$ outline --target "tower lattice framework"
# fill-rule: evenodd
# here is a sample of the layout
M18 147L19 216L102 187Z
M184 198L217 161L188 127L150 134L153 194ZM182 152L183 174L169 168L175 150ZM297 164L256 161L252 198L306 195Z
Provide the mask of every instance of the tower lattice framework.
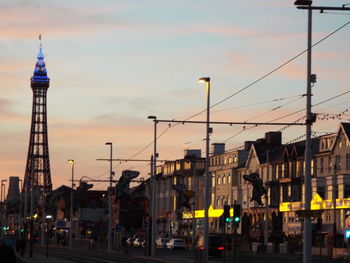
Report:
M34 72L31 81L31 86L33 93L32 115L31 122L31 128L30 132L28 153L27 158L23 188L24 192L36 187L37 186L41 187L45 190L48 191L52 190L48 140L47 117L47 92L50 82L49 77L48 79L41 43Z

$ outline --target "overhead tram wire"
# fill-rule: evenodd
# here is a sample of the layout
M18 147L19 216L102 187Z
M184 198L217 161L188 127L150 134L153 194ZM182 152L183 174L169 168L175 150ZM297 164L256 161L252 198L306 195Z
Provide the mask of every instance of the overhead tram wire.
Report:
M248 107L255 106L268 103L270 102L274 102L281 101L293 98L296 98L303 95L297 95L295 96L286 97L282 98L279 98L268 100L263 101L255 103L254 103L232 107L224 109L217 110L215 111L211 111L211 113L215 113L219 112L228 111L232 110L237 109Z
M251 87L274 73L293 61L308 51L308 49L305 49L305 50L299 53L279 66L275 68L269 72L260 77L256 80L237 91L225 98L214 104L210 106L210 109L228 100L238 94ZM345 27L350 24L350 21L347 22L321 39L313 44L311 47L312 48L316 46L324 41ZM154 141L152 141L132 156L132 158L133 158L145 151L148 148L152 145L153 145ZM206 108L204 110L192 115L185 119L185 121L193 118L199 115L204 112L206 112ZM174 123L176 124L171 125L158 136L157 139L163 135L171 128L175 126L179 125L179 123Z
M277 106L272 109L268 110L253 117L246 120L247 122L257 118L266 114L277 110L281 108L297 101L304 97L305 96L301 95L296 99L282 105Z
M350 93L350 89L349 91L347 91L332 97L317 103L312 106L313 107L315 107L322 104L337 98L347 94ZM258 127L256 126L252 126L250 127L245 127L241 130L235 134L224 140L223 142L226 142L237 136L243 132L250 129ZM268 123L276 121L293 115L303 111L306 109L304 107L303 109L296 111L278 118L272 119L274 120L267 121Z

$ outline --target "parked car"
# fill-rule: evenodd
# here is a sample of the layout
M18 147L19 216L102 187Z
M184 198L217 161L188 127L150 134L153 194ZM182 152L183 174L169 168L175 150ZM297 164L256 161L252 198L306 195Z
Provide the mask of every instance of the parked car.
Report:
M170 241L170 238L158 238L156 241L156 246L159 248L165 248L167 247L167 243Z
M138 247L142 247L142 243L144 242L144 238L136 238L133 243L133 246L137 248Z
M208 255L211 256L220 256L225 249L225 242L223 237L221 236L213 235L209 235L208 240L208 248L209 252ZM203 250L204 250L204 238L205 237L201 236L198 241L197 246L198 249Z
M170 249L180 249L185 250L186 245L185 244L183 240L181 239L171 239L167 244L167 248Z
M136 238L130 237L126 240L126 245L129 247L133 246L133 243L135 239Z

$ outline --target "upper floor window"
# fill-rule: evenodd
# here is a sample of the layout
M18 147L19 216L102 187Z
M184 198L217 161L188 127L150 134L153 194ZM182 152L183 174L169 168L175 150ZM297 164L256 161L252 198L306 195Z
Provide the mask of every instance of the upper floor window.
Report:
M229 173L227 176L227 183L230 184L231 184L231 176Z
M217 185L220 185L221 183L221 177L219 176L217 176Z
M222 184L226 184L226 177L227 176L223 175L222 182Z
M350 153L347 153L346 156L346 169L349 170L350 170Z
M191 162L187 161L186 161L184 166L186 166L183 168L187 169L191 169Z
M176 162L176 170L181 170L181 163L180 162Z
M215 185L216 178L215 180L215 176L212 176L212 187L215 187L216 183Z
M191 189L192 191L192 177L188 177L188 187L186 187L190 190Z
M324 165L324 158L320 158L320 173L323 173Z

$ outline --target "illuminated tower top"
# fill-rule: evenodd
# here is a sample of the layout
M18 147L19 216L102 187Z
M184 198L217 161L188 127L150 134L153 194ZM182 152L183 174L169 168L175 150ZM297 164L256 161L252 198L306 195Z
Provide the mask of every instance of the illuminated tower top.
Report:
M49 80L50 80L47 75L46 65L45 64L43 51L42 50L41 35L39 35L40 44L39 49L39 54L38 52L37 60L35 68L33 75L31 79L31 83L32 89L34 85L35 86L39 85L40 87L47 86L48 89L49 85Z

